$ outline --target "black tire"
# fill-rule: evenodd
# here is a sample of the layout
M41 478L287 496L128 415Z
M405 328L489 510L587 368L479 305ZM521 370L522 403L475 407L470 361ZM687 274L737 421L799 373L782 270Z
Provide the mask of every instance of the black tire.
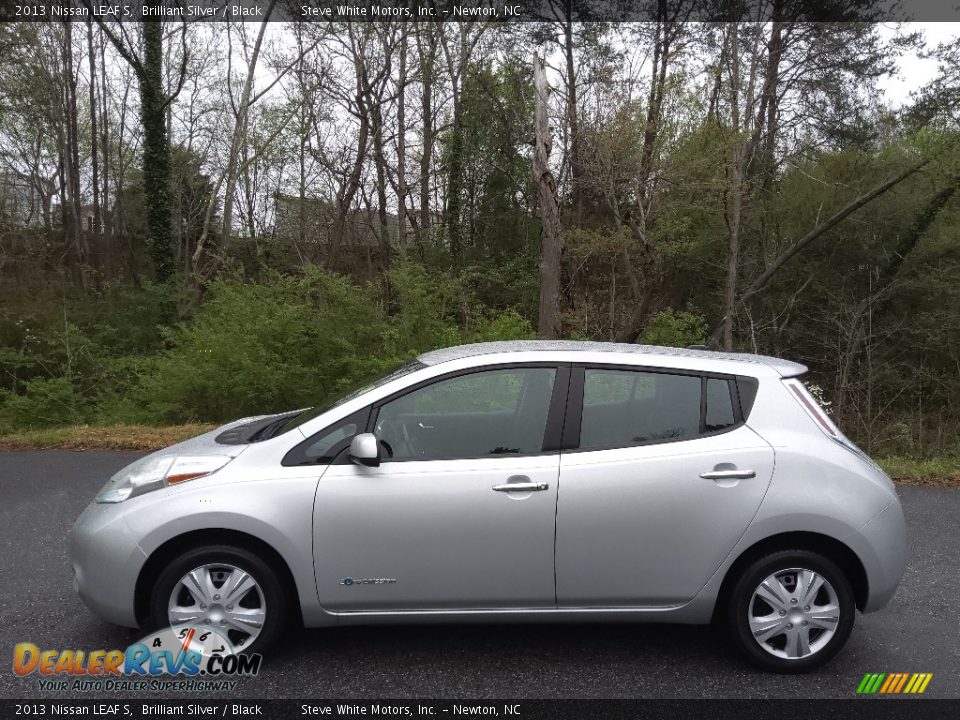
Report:
M168 602L176 586L183 577L192 570L205 565L222 564L236 567L250 575L260 588L265 609L265 619L259 635L248 645L239 645L239 651L245 653L262 653L274 644L283 634L289 602L283 586L274 569L260 556L246 549L230 545L214 545L190 550L182 554L169 563L160 574L153 588L150 599L150 623L153 628L167 627L170 623L167 611ZM212 629L220 630L215 624Z
M853 627L856 608L851 584L840 568L828 558L818 553L799 549L780 551L761 557L742 571L733 586L724 612L728 633L743 656L753 664L765 670L783 673L802 673L820 667L834 657L844 646ZM754 593L764 580L774 574L796 568L811 570L820 575L831 585L835 593L840 612L834 633L819 649L807 656L798 658L779 657L761 646L752 634L748 618ZM821 636L822 630L812 629L810 633L811 647ZM782 640L786 644L786 636L768 640L768 646L780 650L776 645ZM772 605L768 605L771 612L775 612Z

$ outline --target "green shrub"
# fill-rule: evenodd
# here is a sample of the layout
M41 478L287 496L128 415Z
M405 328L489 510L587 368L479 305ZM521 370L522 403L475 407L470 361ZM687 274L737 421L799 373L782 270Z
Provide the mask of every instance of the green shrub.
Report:
M0 367L7 381L0 388L0 427L11 429L40 428L85 421L101 425L218 422L249 415L290 410L326 402L422 352L459 343L535 337L529 322L513 309L494 311L475 301L465 278L412 263L397 263L382 284L362 284L312 267L295 276L270 274L256 282L233 279L216 280L192 315L171 326L186 298L172 286L148 284L138 289L108 288L85 304L73 305L69 297L41 304L31 316L0 313Z
M707 325L703 316L680 310L669 309L659 312L654 316L641 338L642 343L670 347L686 347L693 344L702 344L705 340Z
M82 420L81 399L77 394L73 385L69 379L61 377L52 379L38 378L26 382L22 393L18 394L8 391L0 392L0 427L6 431L13 429L42 428L71 424Z
M459 281L446 272L430 271L416 263L402 263L392 268L388 275L391 311L384 337L381 353L400 361L427 350L456 344L462 341L458 320L458 311L462 311L468 304L464 290Z
M479 342L526 339L533 339L537 337L536 333L529 321L514 310L507 310L491 315L483 315L473 331L469 336L469 342Z
M190 323L180 323L168 334L169 350L153 361L134 396L156 418L169 422L226 420L246 415L289 410L320 401L383 367L384 363L377 350L385 322L378 304L369 290L358 288L342 278L312 271L299 278L275 277L261 283L216 282Z

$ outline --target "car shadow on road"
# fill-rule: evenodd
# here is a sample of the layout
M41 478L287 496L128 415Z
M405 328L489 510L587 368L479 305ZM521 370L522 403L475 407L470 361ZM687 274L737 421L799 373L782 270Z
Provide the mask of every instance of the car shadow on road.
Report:
M691 667L721 673L740 670L751 675L757 672L734 656L721 631L710 626L689 626L642 624L512 624L401 626L365 626L302 630L294 632L269 657L268 666L283 668L306 665L333 669L347 681L359 669L372 676L418 677L418 689L425 693L454 690L478 690L476 686L463 687L463 678L484 677L483 687L523 694L568 693L574 696L594 695L602 687L619 696L638 673L650 673L654 668L661 677L689 675ZM440 679L439 674L455 673L462 679L451 686L449 678ZM536 669L536 685L519 684L519 677L529 683L531 670Z

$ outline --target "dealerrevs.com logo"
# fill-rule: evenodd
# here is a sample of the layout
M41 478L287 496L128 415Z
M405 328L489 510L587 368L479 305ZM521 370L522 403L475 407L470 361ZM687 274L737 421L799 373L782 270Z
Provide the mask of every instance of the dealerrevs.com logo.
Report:
M258 675L262 659L260 654L238 654L227 637L205 627L178 626L152 633L124 650L71 650L43 649L30 642L18 643L14 649L13 672L20 677L38 676L38 689L48 691L118 691L125 692L141 690L212 691L232 691L238 682L232 678Z

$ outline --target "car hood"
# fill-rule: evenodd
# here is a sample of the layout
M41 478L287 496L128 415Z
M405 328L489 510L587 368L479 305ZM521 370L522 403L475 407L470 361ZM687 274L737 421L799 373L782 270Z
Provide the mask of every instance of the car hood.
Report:
M180 455L198 456L207 455L218 455L232 457L238 456L248 445L249 441L230 441L225 443L217 440L224 434L254 425L261 426L275 419L293 414L288 412L269 415L261 415L242 418L225 424L205 433L154 452L151 456Z

